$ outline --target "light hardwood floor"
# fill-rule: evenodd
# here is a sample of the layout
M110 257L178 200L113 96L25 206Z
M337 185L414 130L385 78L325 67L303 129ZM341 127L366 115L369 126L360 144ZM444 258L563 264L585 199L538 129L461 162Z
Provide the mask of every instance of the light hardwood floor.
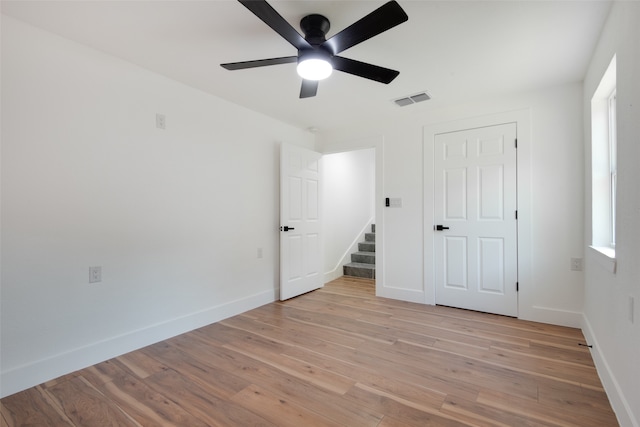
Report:
M277 302L99 364L2 399L2 426L298 426L384 426L618 426L587 349L577 345L585 340L580 330L444 307L434 307L374 297L372 280L341 278L319 290L285 302Z

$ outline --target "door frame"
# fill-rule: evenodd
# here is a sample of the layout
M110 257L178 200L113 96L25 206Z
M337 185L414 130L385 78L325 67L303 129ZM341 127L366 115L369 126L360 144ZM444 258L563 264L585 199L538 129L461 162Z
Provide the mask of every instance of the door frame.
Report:
M321 153L324 155L329 154L333 154L373 148L375 152L375 214L376 236L376 277L375 279L376 295L386 297L393 298L385 288L384 249L384 190L383 186L384 180L383 170L384 150L384 138L381 134L373 137L362 138L323 145Z
M437 134L460 131L468 129L512 123L516 123L516 129L518 141L516 162L517 170L517 207L518 211L517 236L517 244L518 256L517 265L519 286L518 301L518 317L523 316L521 301L527 297L527 291L531 282L531 249L532 245L531 196L531 109L525 109L508 112L500 113L423 126L423 178L424 204L423 217L424 275L423 280L425 303L432 305L436 305L436 298L434 244L435 236L433 227L435 223L434 176L434 141Z

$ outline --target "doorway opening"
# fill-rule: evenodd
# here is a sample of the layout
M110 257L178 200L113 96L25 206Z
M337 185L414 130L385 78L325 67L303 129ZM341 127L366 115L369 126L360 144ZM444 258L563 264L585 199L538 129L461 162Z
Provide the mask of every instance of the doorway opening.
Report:
M325 283L344 275L372 279L376 278L376 244L375 240L376 198L376 148L364 148L327 154L323 155L323 211L325 274Z

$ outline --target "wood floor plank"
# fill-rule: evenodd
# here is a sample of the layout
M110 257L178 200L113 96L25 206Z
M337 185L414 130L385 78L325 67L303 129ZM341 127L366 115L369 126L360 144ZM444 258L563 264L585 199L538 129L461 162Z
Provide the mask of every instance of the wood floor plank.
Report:
M78 376L83 378L92 385L97 388L106 383L119 378L124 378L128 375L124 367L116 362L115 359L111 359L86 368L78 372Z
M81 374L77 371L69 374L58 377L43 383L43 384L40 385L45 389L46 389L54 385L67 381L80 375Z
M195 331L196 334L205 334L209 339L213 338L215 343L217 340L216 344L221 346L241 340L249 340L256 339L266 347L272 347L276 351L280 349L281 344L276 340L261 339L254 329L248 331L241 328L233 327L224 323L224 321L216 323L217 328L215 331L211 328L204 328L201 330ZM228 318L229 322L233 322L233 320Z
M498 409L472 401L453 396L448 396L442 408L442 412L463 422L473 425L485 427L491 427L495 426L506 427L559 427L554 423L548 423L538 420L529 418L521 414L516 414Z
M335 358L321 353L309 351L306 349L296 348L287 351L284 355L318 365L328 370L339 373L363 384L379 388L409 399L413 396L418 396L421 401L426 403L430 402L435 407L439 407L442 403L443 397L449 393L463 396L469 399L475 399L479 390L472 385L464 384L457 384L434 375L409 371L397 366L388 366L384 369L368 362L372 356L362 359L350 356Z
M598 391L562 382L551 380L539 382L539 391L538 402L555 410L565 411L570 413L587 414L591 417L602 420L602 425L615 425L614 413L610 409L610 404L605 392L602 390Z
M254 334L262 338L283 344L288 345L313 346L318 344L318 338L308 333L303 333L305 328L301 328L297 330L280 322L280 325L272 325L264 322L256 318L252 319L245 316L238 316L221 322L226 326Z
M369 387L360 385L351 389L344 398L382 412L403 422L405 426L440 426L444 427L455 426L464 426L465 424L452 417L426 406L418 405L388 393Z
M444 342L438 342L433 347L448 353L462 355L468 358L496 366L500 366L521 372L546 377L551 377L575 384L588 384L596 386L600 384L595 367L565 361L558 358L535 356L520 352L497 349L494 345L490 349L470 348L456 343Z
M389 363L401 364L415 373L422 372L438 375L451 381L465 384L474 385L478 388L494 388L506 390L517 395L530 397L537 395L537 381L530 376L523 375L518 372L461 355L439 351L435 349L399 341L392 350L379 349L375 350L376 356L387 359ZM400 358L396 354L401 354L404 356Z
M197 358L200 363L218 367L242 377L248 382L252 382L267 389L273 390L290 401L297 402L319 413L328 413L332 419L345 425L356 426L375 426L383 416L374 411L355 407L346 404L341 394L332 393L317 387L271 365L244 355L226 347L210 346L193 343L189 349L191 357ZM174 345L176 340L171 338L167 343ZM165 355L157 355L168 361ZM155 344L154 349L159 347ZM175 361L171 361L172 366Z
M159 372L169 369L165 364L160 363L156 360L148 356L141 352L133 352L117 357L115 360L119 363L124 366L133 374L137 377L142 379Z
M513 395L492 390L482 390L478 397L477 402L485 406L492 407L505 413L515 414L552 425L565 426L588 427L598 427L612 425L611 422L615 423L615 419L610 417L602 417L592 414L585 416L583 410L574 410L569 405L565 405L561 408L549 406L541 403L536 400L526 399L520 398Z
M6 411L3 404L0 401L0 427L9 427L8 421L6 421L5 415L5 411Z
M441 324L444 327L449 327L454 330L462 330L474 333L478 336L485 336L497 341L504 341L512 337L533 342L543 343L569 349L577 347L579 341L585 339L577 332L565 335L549 334L530 328L525 324L521 326L514 326L507 324L498 324L473 320L459 319L444 319Z
M117 403L109 399L80 376L79 376L55 385L46 390L55 400L58 405L63 409L65 415L77 426L135 426L139 427L142 426L132 419L121 409Z
M279 354L262 353L256 352L254 348L240 347L226 344L226 348L252 358L263 363L271 366L280 371L324 389L339 394L343 394L347 391L354 385L354 381L347 377L332 372L312 364L289 358L283 357Z
M382 305L375 305L370 303L370 299L366 296L341 295L324 291L322 292L318 292L312 296L315 301L335 304L360 310L364 312L370 312L390 316L394 314L393 308Z
M217 347L193 344L190 348L190 354L194 356L202 363L207 363L225 369L261 386L275 391L284 396L290 401L300 402L320 413L331 413L332 418L347 423L343 425L364 426L376 425L382 415L369 410L363 410L346 406L341 398L342 393L329 393L325 389L315 386L315 380L313 383L300 379L301 375L291 375L291 371L287 369L280 369L281 365L259 360L264 356L249 357L240 352L234 350L231 346ZM316 407L319 405L329 404L329 406ZM169 342L174 344L174 338Z
M398 320L394 315L386 324L397 329L398 333L397 337L409 341L415 341L415 336L421 336L434 342L439 341L445 341L468 346L470 345L486 349L492 345L492 341L484 338L478 338L472 335L457 332L438 326L438 324L432 324L406 320Z
M148 378L149 384L183 407L210 426L249 426L276 427L277 425L259 416L228 399L223 399L196 384L186 377L173 370L168 370L154 374ZM215 381L215 377L211 377L210 381Z
M235 373L230 371L225 365L215 366L215 364L203 363L203 359L208 362L211 360L206 354L201 357L180 349L177 345L178 339L169 340L174 345L171 345L167 342L159 343L141 350L150 356L166 364L171 366L174 371L178 372L189 381L194 384L205 390L210 394L218 397L226 400L251 384L250 382ZM195 343L200 341L190 341L190 343Z
M59 406L51 401L42 387L37 386L7 397L2 400L2 416L8 426L14 427L26 425L37 426L74 426L73 422L64 414Z
M286 427L296 427L305 426L312 427L316 426L329 427L341 427L340 424L333 422L329 419L290 402L278 395L255 385L251 385L244 390L232 397L232 400L271 421L279 426Z
M288 317L305 324L322 326L330 330L350 335L359 338L392 344L396 339L391 332L391 328L358 322L351 321L347 322L339 316L326 313L316 312L289 306L283 309L283 314Z
M443 306L430 306L430 310L434 313L452 320L476 323L488 326L494 325L500 327L506 327L527 332L540 332L549 337L554 336L570 338L581 338L582 334L579 329L560 326L543 323L520 320L513 317L503 316Z
M312 347L317 345L321 345L325 342L333 343L350 348L355 348L367 340L335 331L322 326L310 324L292 319L273 318L273 316L269 316L258 314L253 319L261 324L269 325L282 331L279 335L287 338L289 343L306 347ZM260 331L265 334L271 331L261 327ZM269 335L271 338L275 339L275 335Z
M464 310L375 297L375 282L367 279L340 278L315 291L283 302L275 302L55 379L0 400L0 427L30 426L171 426L338 426L359 427L464 426L555 427L559 426L612 427L618 425L588 350L576 344L585 340L580 330Z
M492 343L493 349L505 352L510 352L525 355L532 357L543 358L565 362L595 368L590 352L582 347L577 347L574 349L563 349L559 352L557 347L538 344L539 343L530 343L526 346L512 345L497 343Z
M111 382L103 384L100 389L104 395L115 402L132 418L144 426L173 426L177 427L181 426L206 427L206 423L198 419L186 411L179 405L147 385L144 381L130 375L123 378L118 378Z

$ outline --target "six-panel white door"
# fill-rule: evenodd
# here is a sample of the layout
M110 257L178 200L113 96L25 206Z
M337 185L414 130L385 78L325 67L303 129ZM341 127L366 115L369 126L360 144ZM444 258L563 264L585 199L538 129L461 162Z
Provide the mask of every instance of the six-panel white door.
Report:
M321 154L313 151L285 144L281 144L281 159L280 260L280 299L285 300L313 290L323 286L323 257L320 214L321 210Z
M516 133L516 123L511 123L435 135L434 148L434 204L436 225L449 228L434 232L434 255L437 304L517 317L517 227L516 212L517 208Z

